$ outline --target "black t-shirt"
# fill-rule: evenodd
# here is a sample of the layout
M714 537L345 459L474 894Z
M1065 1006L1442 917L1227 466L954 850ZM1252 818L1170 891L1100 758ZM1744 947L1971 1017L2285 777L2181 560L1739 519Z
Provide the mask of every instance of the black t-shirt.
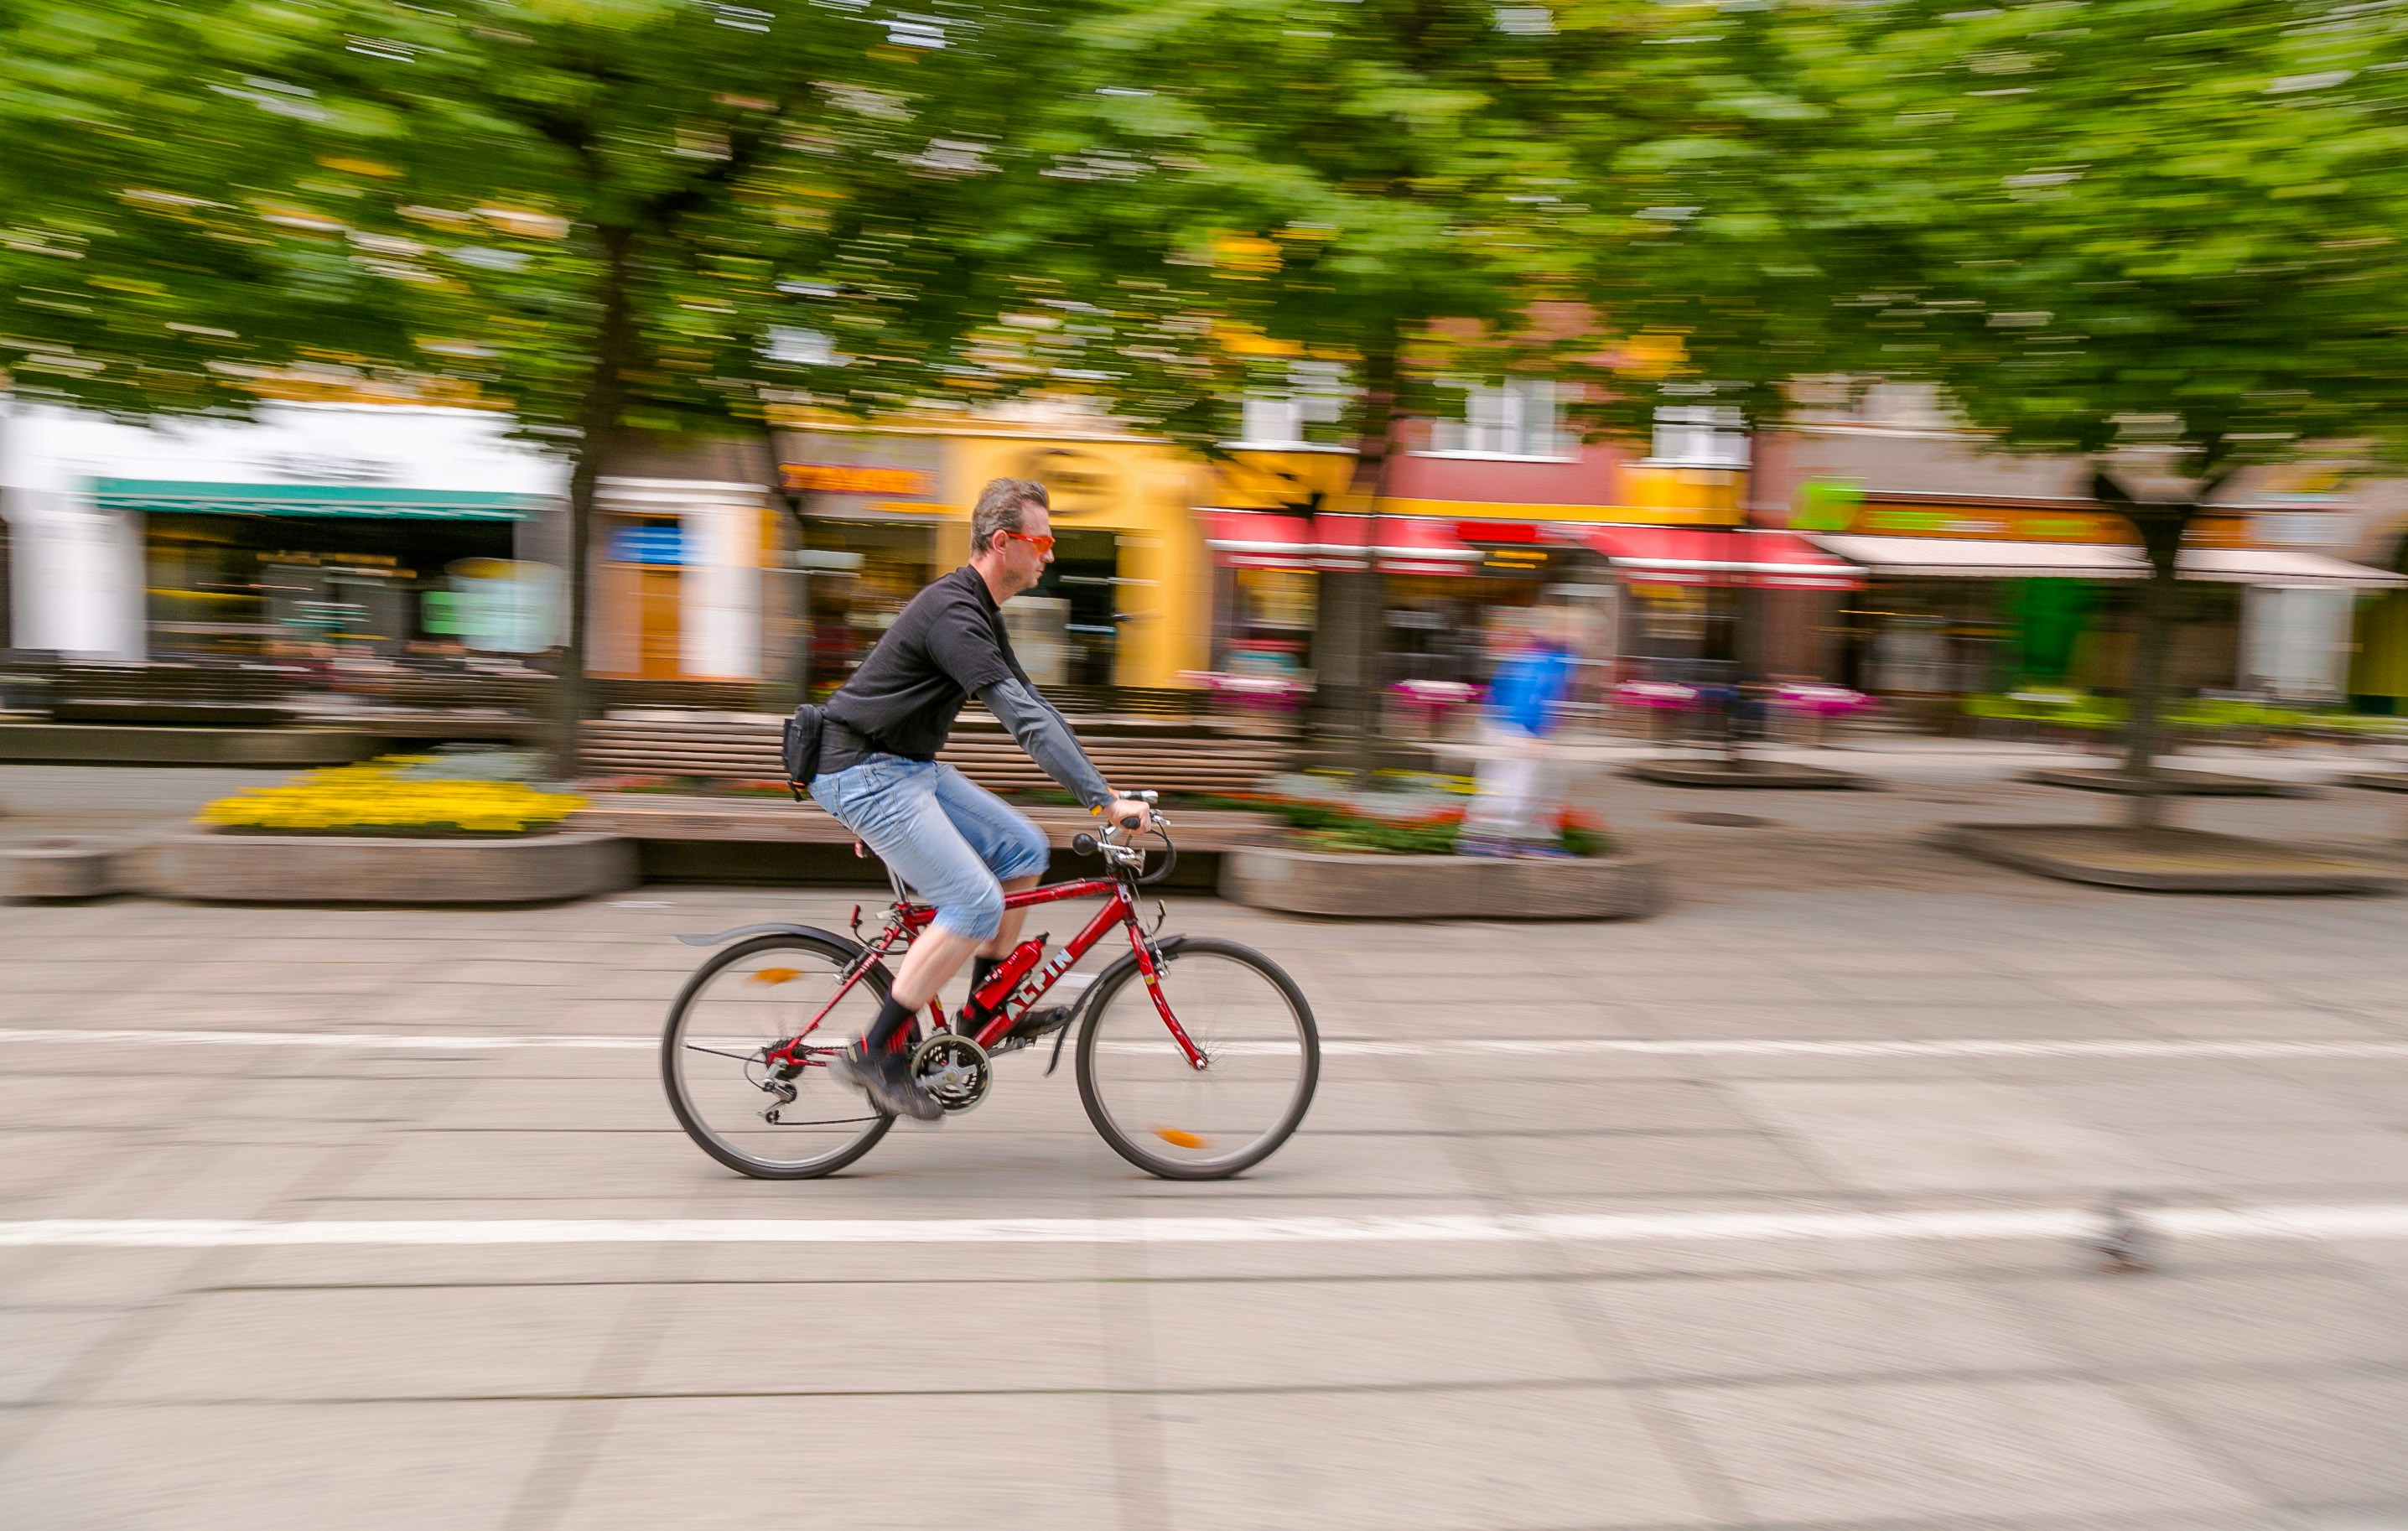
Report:
M920 761L934 760L968 696L1009 679L1032 685L1013 653L997 606L982 575L966 565L914 595L852 677L828 700L825 713L843 727L827 732L819 768L823 774L842 770L871 752L882 752Z

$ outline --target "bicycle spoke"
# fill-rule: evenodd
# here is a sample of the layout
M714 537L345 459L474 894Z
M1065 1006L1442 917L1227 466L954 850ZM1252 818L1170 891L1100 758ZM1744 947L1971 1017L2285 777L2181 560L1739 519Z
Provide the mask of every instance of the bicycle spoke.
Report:
M1216 1178L1242 1170L1277 1149L1302 1118L1317 1078L1318 1044L1308 1011L1269 961L1230 942L1198 941L1184 944L1165 963L1160 992L1187 1036L1208 1061L1203 1069L1192 1066L1140 983L1127 982L1104 998L1081 1050L1082 1082L1092 1119L1118 1152L1153 1172L1178 1178Z
M756 1063L761 1061L765 1050L756 1050L750 1053L734 1053L691 1042L687 1042L682 1045L688 1050L733 1059L742 1063Z
M748 1174L774 1178L809 1177L849 1163L886 1131L891 1119L867 1108L860 1094L838 1084L824 1065L835 1046L799 1046L791 1056L802 1066L788 1070L763 1067L769 1052L792 1046L816 1023L831 1042L864 1028L880 1003L883 976L856 982L836 998L858 950L838 937L814 936L759 937L715 956L688 986L673 1011L663 1056L665 1077L681 1124L712 1156Z

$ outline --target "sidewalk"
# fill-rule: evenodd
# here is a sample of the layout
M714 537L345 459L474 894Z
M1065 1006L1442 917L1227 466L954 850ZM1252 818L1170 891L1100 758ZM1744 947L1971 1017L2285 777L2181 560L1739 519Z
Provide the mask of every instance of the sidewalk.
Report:
M40 1527L637 1528L757 1525L1484 1531L1498 1527L1870 1527L1902 1531L2361 1531L2408 1515L2408 907L2400 902L2149 898L1975 873L1955 891L1718 880L1679 869L1703 894L1640 925L1391 926L1280 921L1208 900L1172 900L1171 928L1243 939L1293 969L1329 1039L1322 1089L1303 1135L1244 1180L1184 1186L1141 1179L1095 1139L1068 1078L1008 1058L994 1099L937 1131L897 1132L841 1178L774 1185L724 1175L679 1134L661 1102L652 1037L695 953L670 937L773 917L839 924L851 897L676 887L538 911L248 910L126 902L0 911L0 1519ZM2114 1192L2143 1194L2166 1268L2145 1277L2097 1274L2079 1239Z

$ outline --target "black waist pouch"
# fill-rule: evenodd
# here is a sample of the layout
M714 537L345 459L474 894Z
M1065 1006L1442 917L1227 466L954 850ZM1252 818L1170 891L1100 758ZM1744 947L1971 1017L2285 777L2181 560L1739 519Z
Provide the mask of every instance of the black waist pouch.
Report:
M818 770L827 720L823 708L806 703L797 707L784 723L781 746L781 762L794 797L799 802L805 796L807 788Z

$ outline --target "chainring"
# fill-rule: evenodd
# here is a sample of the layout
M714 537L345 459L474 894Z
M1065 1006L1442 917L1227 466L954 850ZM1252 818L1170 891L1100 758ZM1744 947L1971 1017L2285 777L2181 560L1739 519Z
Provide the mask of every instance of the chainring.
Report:
M971 1038L955 1033L940 1032L928 1037L913 1050L909 1065L912 1074L949 1114L968 1110L982 1103L993 1083L994 1072L989 1053Z

